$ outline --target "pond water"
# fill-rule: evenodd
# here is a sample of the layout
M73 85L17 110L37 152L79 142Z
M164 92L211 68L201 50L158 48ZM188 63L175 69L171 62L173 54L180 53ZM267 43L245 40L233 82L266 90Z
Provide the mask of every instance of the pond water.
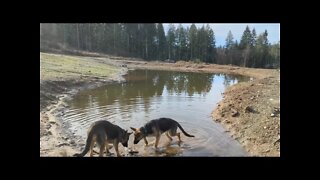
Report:
M248 81L248 77L221 74L182 72L145 70L135 70L130 72L125 76L126 82L108 85L94 89L81 91L68 103L69 107L65 112L63 118L63 122L68 124L70 131L76 135L82 137L84 143L87 136L87 130L92 123L98 120L107 120L131 132L130 126L137 128L142 126L150 120L162 117L171 118L179 122L186 132L196 137L187 137L181 133L182 144L178 143L177 137L173 137L173 141L170 143L164 133L160 138L159 148L156 152L154 146L155 137L148 137L149 145L145 147L143 140L134 146L133 141L133 135L130 136L129 144L129 148L137 150L139 153L134 156L247 156L246 152L237 141L233 140L225 131L219 123L214 122L211 116L212 111L216 108L218 102L222 100L222 94L228 86L243 81ZM125 153L124 148L119 144L120 152ZM110 152L115 152L112 148Z

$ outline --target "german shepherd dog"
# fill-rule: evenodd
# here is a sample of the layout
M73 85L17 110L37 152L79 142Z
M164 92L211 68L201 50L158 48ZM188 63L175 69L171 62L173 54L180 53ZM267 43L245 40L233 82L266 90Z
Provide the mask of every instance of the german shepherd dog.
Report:
M124 147L128 147L128 143L129 137L132 133L128 133L127 130L125 130L116 125L113 124L108 121L107 121L101 120L103 121L97 121L92 124L89 128L88 132L88 136L86 142L85 148L82 153L78 154L74 154L74 156L82 157L86 155L90 148L90 155L92 158L93 154L93 148L96 142L100 147L100 151L99 156L102 157L103 155L104 150L106 147L106 155L108 155L109 151L109 143L113 143L117 156L121 156L118 150L118 144L121 143Z
M155 136L156 138L155 144L155 148L157 148L162 132L163 134L164 132L171 142L172 141L172 137L170 136L178 136L179 142L180 144L181 140L180 133L177 133L177 129L179 126L179 128L183 133L184 134L189 137L193 137L195 136L191 135L184 131L184 130L178 122L172 119L168 118L158 118L160 119L155 119L150 121L143 126L144 127L136 128L130 127L134 132L134 144L136 144L142 139L144 139L145 145L148 145L148 142L146 138L148 136Z

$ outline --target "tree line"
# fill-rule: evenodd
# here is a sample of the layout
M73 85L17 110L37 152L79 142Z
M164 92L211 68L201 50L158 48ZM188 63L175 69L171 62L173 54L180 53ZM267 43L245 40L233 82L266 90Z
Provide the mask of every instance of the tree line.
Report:
M213 29L208 25L197 28L194 23L189 27L185 28L181 24L177 26L170 24L166 34L161 23L138 24L132 23L87 23L85 24L40 24L40 50L44 51L51 48L60 49L72 49L109 54L118 56L122 56L142 58L146 60L179 60L200 62L222 64L229 64L247 67L275 68L280 66L280 42L272 45L268 42L268 32L266 31L261 34L257 35L255 29L250 30L248 26L245 29L239 43L234 39L231 31L227 34L225 46L216 47L215 35Z

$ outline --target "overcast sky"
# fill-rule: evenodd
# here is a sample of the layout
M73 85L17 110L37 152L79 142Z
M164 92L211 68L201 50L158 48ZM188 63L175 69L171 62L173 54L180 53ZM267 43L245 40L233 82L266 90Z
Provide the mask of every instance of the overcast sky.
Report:
M276 24L274 23L270 24L262 23L252 24L234 23L230 24L230 23L226 24L222 23L214 24L216 23L209 23L215 34L216 42L216 46L223 46L225 45L225 41L228 32L230 29L234 37L234 41L237 40L240 42L241 37L247 25L248 25L251 31L254 27L258 36L261 32L262 34L266 29L268 33L268 39L271 44L276 43L281 40L280 39L280 23ZM167 34L167 32L169 24L167 23L163 23L164 29ZM198 26L196 27L201 29L202 25L206 25L205 26L208 24L199 23L194 25ZM190 27L192 23L183 23L181 24L185 27ZM174 24L176 28L180 24Z

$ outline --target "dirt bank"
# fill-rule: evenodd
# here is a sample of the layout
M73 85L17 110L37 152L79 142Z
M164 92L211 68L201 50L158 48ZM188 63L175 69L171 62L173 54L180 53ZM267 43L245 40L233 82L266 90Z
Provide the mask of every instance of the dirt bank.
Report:
M224 94L224 98L222 102L219 103L217 108L213 113L213 117L217 122L221 122L230 132L233 138L239 141L252 156L280 156L280 82L279 77L270 77L259 79L246 83L240 83L230 87Z
M138 61L131 58L113 57L109 56L101 57L84 57L57 55L40 53L41 65L40 70L41 74L40 79L40 156L69 156L77 152L83 148L83 144L76 142L72 135L68 133L59 119L63 114L63 110L66 105L64 100L69 98L79 90L87 88L92 88L109 83L121 81L122 79L121 75L126 73L128 69L143 69L166 70L194 72L205 72L220 73L237 74L249 76L253 78L250 82L245 82L234 85L227 89L224 95L224 99L212 113L214 120L222 123L226 130L230 132L231 136L238 140L251 155L256 156L280 156L280 72L276 70L258 69L245 68L226 65L212 65L201 63L200 64L185 62L170 63Z

